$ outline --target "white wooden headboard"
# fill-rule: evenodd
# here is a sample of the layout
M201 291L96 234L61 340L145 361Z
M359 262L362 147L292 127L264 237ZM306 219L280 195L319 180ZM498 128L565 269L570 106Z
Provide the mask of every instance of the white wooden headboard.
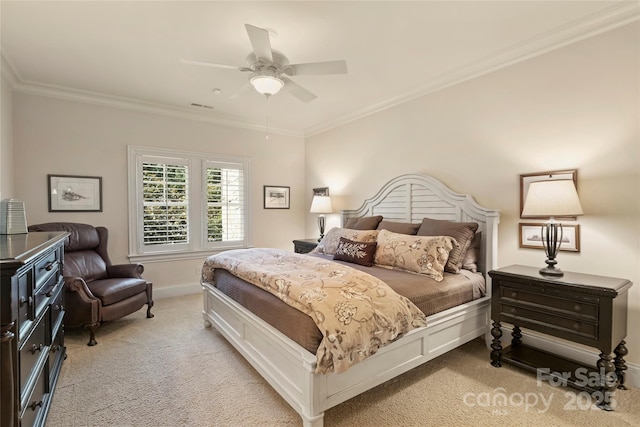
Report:
M462 222L475 222L479 224L477 232L482 232L481 253L478 265L479 270L483 272L488 283L490 283L487 272L497 267L498 226L500 218L499 210L484 208L476 202L472 196L455 193L439 180L430 176L417 174L405 174L388 181L375 196L364 201L360 208L353 210L342 210L342 224L345 224L347 219L378 215L382 215L385 220L390 221L420 223L424 217L435 219Z

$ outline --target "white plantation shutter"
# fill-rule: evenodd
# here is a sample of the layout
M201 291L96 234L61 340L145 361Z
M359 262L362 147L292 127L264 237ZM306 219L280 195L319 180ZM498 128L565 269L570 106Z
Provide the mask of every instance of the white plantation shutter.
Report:
M189 243L189 227L188 166L169 163L161 163L143 162L142 167L143 228L143 239L144 245L166 245L185 243Z
M249 246L249 161L245 158L184 152L173 150L129 146L129 188L130 258L142 261L147 255L155 257L162 256L168 259L193 257L199 252L245 247Z
M206 229L206 241L212 246L217 246L216 242L243 242L245 238L245 202L246 196L245 192L246 186L244 168L242 164L211 162L205 162L205 179L207 188L206 197L207 222Z

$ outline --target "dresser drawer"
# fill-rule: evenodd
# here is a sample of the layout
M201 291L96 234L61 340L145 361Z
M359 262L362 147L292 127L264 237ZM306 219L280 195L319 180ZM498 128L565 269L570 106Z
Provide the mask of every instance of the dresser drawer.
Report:
M535 293L530 291L504 286L500 288L500 301L518 305L519 304L543 307L557 310L569 315L573 314L582 319L587 319L597 321L598 317L598 305L591 303L559 296L555 296L548 293L544 294Z
M39 288L47 281L48 281L51 275L57 275L60 269L60 254L59 250L55 250L50 252L41 259L35 264L35 289Z
M18 324L20 328L19 338L22 339L31 324L30 321L34 319L33 300L33 289L31 285L32 283L32 270L30 269L18 277L18 298L17 302L18 314Z
M20 423L21 426L33 426L40 417L45 401L48 397L48 379L44 372L41 372L34 388L31 394L24 405L21 416Z
M55 334L61 323L64 315L64 283L65 282L61 281L56 288L51 298L50 313L50 322L52 334Z
M50 348L49 353L49 360L48 367L49 365L50 384L52 385L52 389L57 379L58 373L65 354L64 339L64 328L61 327L53 338Z
M38 319L42 314L43 312L48 306L52 301L53 297L56 293L63 285L63 280L56 274L48 276L47 281L36 291L34 296L36 311L35 315Z
M30 379L34 379L35 375L32 374L41 357L46 357L45 353L49 351L47 333L47 316L43 316L33 330L31 334L19 350L20 382L20 396L23 396L28 385Z
M598 324L553 314L549 311L538 311L508 304L501 304L501 311L502 313L501 318L510 323L516 324L523 327L528 327L539 330L541 326L551 330L557 331L559 336L564 338L571 339L571 335L596 340L598 340Z

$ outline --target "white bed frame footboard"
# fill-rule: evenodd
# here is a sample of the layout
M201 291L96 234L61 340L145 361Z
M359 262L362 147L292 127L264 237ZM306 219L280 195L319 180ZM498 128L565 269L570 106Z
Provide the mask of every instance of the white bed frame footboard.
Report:
M390 181L371 199L366 200L360 209L343 212L343 219L373 215L382 215L389 221L420 222L423 217L479 223L478 232L482 232L482 250L479 266L487 281L487 296L428 317L426 327L414 330L400 339L382 348L379 352L339 374L315 375L316 356L306 350L210 284L203 282L204 298L203 316L206 326L214 326L301 416L305 427L322 427L324 411L482 335L488 333L490 321L490 278L486 273L497 265L497 227L499 220L499 211L484 208L477 204L472 197L454 193L438 180L427 175L402 175Z

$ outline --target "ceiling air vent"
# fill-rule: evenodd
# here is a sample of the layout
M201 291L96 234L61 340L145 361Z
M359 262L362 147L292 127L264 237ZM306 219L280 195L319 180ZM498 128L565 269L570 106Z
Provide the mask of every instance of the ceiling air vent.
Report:
M213 106L205 105L197 103L191 103L190 106L200 108L207 109L211 109L215 108Z

